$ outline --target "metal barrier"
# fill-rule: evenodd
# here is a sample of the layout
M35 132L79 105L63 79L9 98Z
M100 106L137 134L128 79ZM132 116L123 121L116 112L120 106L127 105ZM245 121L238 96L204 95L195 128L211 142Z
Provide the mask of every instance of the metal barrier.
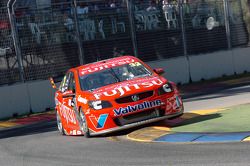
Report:
M124 0L104 1L98 0L94 1L90 0L64 0L59 3L56 0L38 2L34 8L34 1L28 1L25 5L17 0L10 0L13 5L8 6L11 8L10 19L15 27L12 27L15 43L11 38L6 47L2 42L9 41L2 38L0 40L0 61L1 65L0 80L0 84L13 83L21 80L25 81L41 79L46 79L51 76L61 76L68 69L83 63L87 63L122 55L128 54L136 56L145 61L160 60L180 56L186 56L229 49L233 47L244 46L248 45L250 27L246 17L247 13L249 14L249 8L245 8L246 4L242 4L240 0L197 0L190 2L186 0ZM1 9L0 17L8 22L6 2ZM10 37L10 27L7 32L1 33L4 37ZM5 24L1 23L0 28Z

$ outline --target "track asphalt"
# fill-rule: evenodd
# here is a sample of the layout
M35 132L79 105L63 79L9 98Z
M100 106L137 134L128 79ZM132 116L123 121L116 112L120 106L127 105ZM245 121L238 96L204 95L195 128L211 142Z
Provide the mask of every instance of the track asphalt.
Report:
M160 123L159 126L148 127L137 130L127 135L127 138L134 141L149 142L173 142L177 143L179 142L183 143L198 142L229 142L250 141L250 126L248 117L250 117L249 104L227 108L210 110L199 110L197 111L184 113L183 117L173 120L167 120ZM250 84L250 76L244 76L246 77L234 78L226 80L215 80L204 82L196 83L180 86L180 90L181 94L184 99L214 92L221 90ZM54 111L50 111L45 113L35 114L18 118L0 121L0 132L6 130L47 121L56 120Z

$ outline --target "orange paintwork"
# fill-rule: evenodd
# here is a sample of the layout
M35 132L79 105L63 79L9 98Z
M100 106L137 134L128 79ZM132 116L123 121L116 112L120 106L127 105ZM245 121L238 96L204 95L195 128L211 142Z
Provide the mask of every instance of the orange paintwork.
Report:
M94 63L83 65L79 67L70 69L67 73L71 72L74 74L75 88L75 97L62 97L73 92L69 91L62 92L61 89L57 91L55 97L56 105L56 109L61 117L62 124L67 135L79 135L83 134L79 126L79 123L77 117L77 113L81 108L85 114L90 134L94 135L100 133L104 133L118 130L122 125L117 124L117 118L119 118L130 115L135 115L141 112L152 110L160 110L164 113L158 116L167 117L180 116L183 111L183 104L180 96L175 84L154 72L150 67L137 58L130 56L124 56L122 57L114 58ZM81 90L80 81L80 77L88 74L129 63L135 63L139 62L145 66L152 74L152 75L124 81L98 88L92 91L85 91ZM144 92L153 91L153 95L140 100L126 103L119 103L115 100L124 97L143 93ZM109 101L112 105L112 107L96 110L92 109L89 105L88 101ZM172 85L172 91L161 95L158 94L158 89L164 85L168 83ZM76 110L71 106L72 100L75 100ZM137 122L132 122L131 126Z

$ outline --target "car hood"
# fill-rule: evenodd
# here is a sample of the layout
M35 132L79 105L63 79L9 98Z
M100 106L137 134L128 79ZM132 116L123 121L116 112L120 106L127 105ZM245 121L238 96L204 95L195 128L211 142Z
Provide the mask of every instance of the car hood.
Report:
M164 78L159 76L147 76L149 77L138 78L121 82L114 84L108 85L97 89L91 92L95 100L109 100L113 98L119 98L123 96L126 96L139 93L146 91L153 90L158 88L168 81Z

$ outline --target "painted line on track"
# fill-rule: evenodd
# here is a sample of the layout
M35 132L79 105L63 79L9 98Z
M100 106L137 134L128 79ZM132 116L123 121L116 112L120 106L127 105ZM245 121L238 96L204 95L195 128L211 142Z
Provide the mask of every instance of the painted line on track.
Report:
M240 133L178 133L168 134L159 138L153 141L160 142L191 142L195 143L204 142L239 142L243 141L246 137L250 136L250 132L244 132Z
M210 134L205 134L205 135L200 137L193 141L191 142L241 142L245 137L250 136L250 132L245 132L241 133L226 133Z
M131 133L127 135L127 139L134 141L143 142L152 142L152 140L156 139L160 136L162 136L166 135L166 134L169 130L168 128L162 127L146 127L148 128L144 128Z

